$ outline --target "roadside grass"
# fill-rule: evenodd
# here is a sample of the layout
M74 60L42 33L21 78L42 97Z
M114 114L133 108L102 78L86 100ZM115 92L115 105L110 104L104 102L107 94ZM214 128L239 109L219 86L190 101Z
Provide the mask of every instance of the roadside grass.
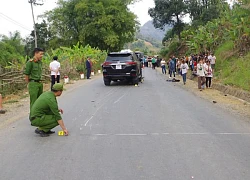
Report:
M233 42L229 41L221 45L216 51L215 55L217 60L216 61L216 69L219 69L219 71L215 72L215 77L222 83L226 85L228 85L236 87L249 91L250 89L250 83L249 79L250 75L250 64L247 59L250 59L250 53L243 57L238 57L238 52L235 51Z
M2 103L4 104L8 104L17 103L19 101L17 100L9 100Z

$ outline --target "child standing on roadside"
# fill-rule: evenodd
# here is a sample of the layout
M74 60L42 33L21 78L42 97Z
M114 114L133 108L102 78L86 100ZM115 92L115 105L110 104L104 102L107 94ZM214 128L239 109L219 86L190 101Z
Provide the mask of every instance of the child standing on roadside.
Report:
M211 83L213 75L212 73L212 69L210 61L207 61L207 63L205 67L205 72L206 76L205 74L206 82L206 86L207 88L211 88Z
M200 57L199 62L197 65L197 69L198 83L198 90L199 88L202 92L202 89L204 89L205 79L205 70L203 62L203 59L201 58Z
M184 86L186 83L186 78L187 70L189 69L188 65L185 61L183 58L180 66L180 70L182 75Z
M165 59L162 59L161 62L162 73L165 74L166 74L166 63Z

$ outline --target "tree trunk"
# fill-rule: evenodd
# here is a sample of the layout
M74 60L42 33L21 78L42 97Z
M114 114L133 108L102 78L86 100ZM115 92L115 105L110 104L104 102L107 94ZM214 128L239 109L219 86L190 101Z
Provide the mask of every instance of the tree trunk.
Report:
M181 34L180 36L181 31L180 26L180 22L179 15L176 15L177 23L177 28L178 26L177 31L177 33L179 41L180 43L181 39Z

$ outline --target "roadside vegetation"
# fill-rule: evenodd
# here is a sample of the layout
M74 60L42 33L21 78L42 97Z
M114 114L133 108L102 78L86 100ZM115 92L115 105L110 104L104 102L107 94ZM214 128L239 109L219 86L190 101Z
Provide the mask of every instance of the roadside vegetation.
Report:
M149 12L154 21L155 26L160 28L167 23L172 23L173 29L167 32L163 42L164 48L162 49L160 54L165 57L168 57L174 54L177 56L196 54L211 52L215 53L216 59L217 57L215 76L217 80L226 85L234 86L246 90L250 91L250 83L249 79L250 71L250 65L248 61L250 57L250 4L249 0L243 1L236 1L231 6L223 0L210 0L202 1L192 0L175 2L171 0L164 1L156 0L156 7L149 10ZM187 13L191 14L191 20L190 24L185 24L181 16ZM161 16L164 11L168 15ZM161 9L165 9L162 13Z
M44 48L46 52L43 59L44 79L49 81L50 73L48 68L53 56L58 56L61 66L61 73L62 77L67 76L71 79L80 78L80 74L85 72L85 63L87 56L91 57L93 64L93 71L97 71L101 69L101 65L105 59L107 52L120 50L125 44L133 41L137 30L138 24L136 20L136 16L128 9L128 5L137 0L120 0L98 1L72 0L59 0L58 7L38 17L43 21L36 24L38 47ZM26 63L32 56L32 52L34 48L35 40L34 30L29 37L22 38L19 32L10 32L9 36L4 35L0 35L0 93L4 95L10 94L26 88L23 72Z

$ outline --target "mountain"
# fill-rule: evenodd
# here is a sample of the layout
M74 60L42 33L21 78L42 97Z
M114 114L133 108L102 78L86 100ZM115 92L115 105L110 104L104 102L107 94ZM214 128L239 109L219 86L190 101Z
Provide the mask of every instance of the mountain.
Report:
M164 37L166 32L170 29L172 28L170 26L166 26L165 29L165 30L156 29L153 24L153 21L151 20L146 23L141 27L139 32L138 33L139 38L138 36L138 38L146 40L148 40L152 39L159 42L162 42L162 40ZM140 38L143 37L145 38Z
M159 52L162 47L162 41L165 36L165 33L171 28L170 26L166 26L165 30L156 29L153 25L153 21L149 21L143 25L140 29L138 33L137 31L136 37L134 42L128 43L123 47L126 49L137 50L142 51L146 54L154 54L158 52Z

